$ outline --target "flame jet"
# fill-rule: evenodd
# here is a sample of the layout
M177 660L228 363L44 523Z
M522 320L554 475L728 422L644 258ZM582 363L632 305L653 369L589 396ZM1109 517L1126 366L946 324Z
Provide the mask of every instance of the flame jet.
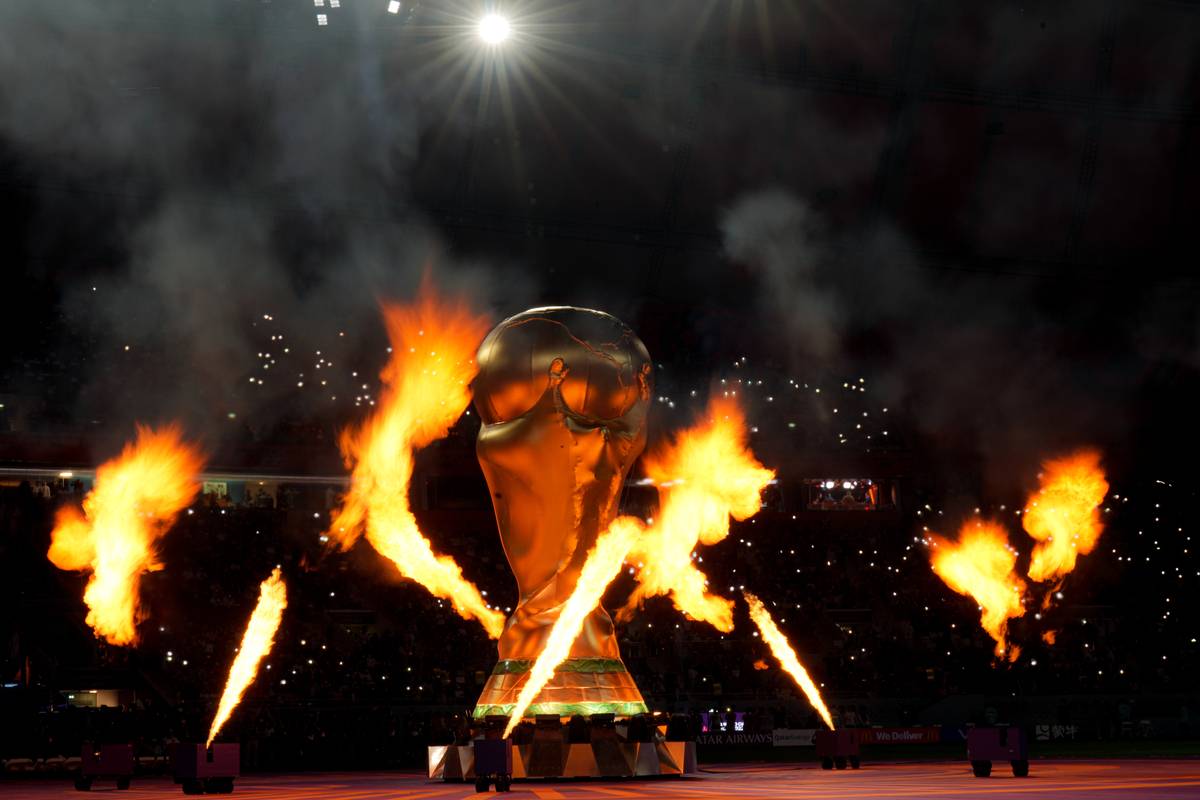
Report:
M242 698L244 693L256 676L261 660L270 652L287 603L286 585L281 576L280 569L276 568L260 586L260 595L246 627L236 658L231 666L228 678L209 732L205 747L210 746Z
M1026 585L1015 571L1016 553L1010 548L1006 531L1000 523L989 521L968 521L961 527L957 541L951 541L932 534L931 564L935 573L954 591L974 599L981 608L981 626L996 641L995 656L1013 661L1019 656L1019 648L1006 646L1008 620L1025 614L1022 598Z
M141 619L139 588L141 574L163 568L156 555L156 543L170 528L178 512L192 502L199 489L196 478L203 464L197 448L183 441L180 427L172 425L157 430L138 425L136 442L128 443L120 455L97 468L94 487L84 499L82 515L73 505L59 509L47 557L60 569L92 571L83 598L89 610L86 620L97 636L113 644L128 645L137 643L136 623Z
M1040 488L1030 497L1022 516L1024 530L1036 540L1028 572L1029 577L1036 582L1059 581L1074 569L1078 556L1091 553L1104 529L1098 509L1110 488L1100 465L1100 454L1093 450L1082 450L1065 457L1045 462L1040 477Z
M707 579L692 560L697 544L712 545L727 537L731 518L742 520L751 517L761 508L761 492L775 474L758 462L746 443L747 435L744 414L735 400L720 397L710 402L704 422L681 433L660 452L645 456L646 475L659 486L660 506L656 520L634 546L630 557L641 565L637 575L638 584L620 615L625 620L649 597L669 594L676 608L692 618L709 623L724 633L733 629L733 601L707 592Z
M568 657L572 645L582 630L585 619L600 602L606 588L618 575L628 553L643 532L643 523L634 517L624 516L617 518L597 540L581 571L576 587L553 626L544 648L537 658L511 712L504 736L509 737L529 706L553 676L557 667Z
M758 597L745 591L743 595L748 607L751 618L758 628L763 639L768 645L774 657L802 691L812 706L830 729L834 729L832 717L817 688L806 669L800 662L794 650L783 633L777 626L765 606Z
M339 442L348 467L352 468L351 486L340 509L336 510L327 536L347 551L364 532L369 543L394 564L402 575L420 584L436 596L450 600L460 617L477 619L493 639L503 631L504 615L488 607L476 586L462 577L461 569L450 556L435 554L428 539L422 534L409 504L408 491L413 471L414 451L444 436L470 403L469 384L477 372L473 352L489 327L486 320L472 314L464 304L440 301L427 282L415 305L383 305L383 315L394 355L380 375L384 385L376 412L359 426L345 430Z
M745 445L745 424L737 402L722 399L709 405L710 420L684 431L661 452L646 455L647 472L660 486L662 498L659 517L649 527L633 516L617 517L600 537L586 559L576 587L552 629L544 649L539 654L511 712L506 736L510 735L528 707L569 654L571 646L581 632L586 617L599 604L607 586L616 578L626 560L635 556L643 560L641 584L622 613L628 617L638 605L637 591L648 597L677 589L672 595L677 608L724 631L732 630L732 601L706 593L704 575L692 564L691 553L698 541L717 542L728 534L729 516L744 520L760 509L760 492L775 474L758 463Z

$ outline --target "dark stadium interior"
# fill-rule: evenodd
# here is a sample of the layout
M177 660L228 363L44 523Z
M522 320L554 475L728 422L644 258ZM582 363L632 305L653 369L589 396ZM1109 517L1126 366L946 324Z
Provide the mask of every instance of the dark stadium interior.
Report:
M397 572L364 542L342 553L322 537L348 483L338 436L374 408L389 352L378 303L411 298L425 274L497 321L532 306L566 304L607 310L638 332L656 365L649 426L652 445L689 423L712 395L735 395L746 409L753 453L776 472L759 512L700 554L714 593L763 597L822 690L839 726L955 730L999 722L1025 726L1045 754L1197 754L1200 564L1192 537L1200 518L1200 336L1195 219L1200 210L1200 4L1188 0L609 2L423 0L390 13L384 0L261 0L221 3L8 0L0 11L0 754L5 776L59 775L84 741L132 741L146 771L162 773L171 743L202 740L260 581L279 565L291 597L274 649L225 730L250 773L425 768L427 745L458 741L497 655L484 629ZM85 624L84 574L57 569L46 557L57 508L81 503L98 466L134 435L134 424L179 421L206 454L204 490L160 543L161 570L144 575L138 646L109 646ZM1110 487L1101 509L1104 533L1045 610L1010 622L1018 660L997 663L974 601L953 592L931 571L925 534L949 535L974 514L1020 530L1020 511L1045 459L1085 445L1101 451ZM700 763L799 756L770 746L772 730L820 728L820 722L740 608L732 634L686 618L661 596L617 629L622 656L651 709L705 716L705 733L765 734L756 742L701 738ZM410 498L423 531L501 611L519 601L474 445L480 423L473 409L418 457ZM511 16L513 40L486 51L473 33L474 19L494 5ZM620 500L623 512L652 518L658 500L635 466ZM607 590L606 606L621 606L635 581L624 573Z

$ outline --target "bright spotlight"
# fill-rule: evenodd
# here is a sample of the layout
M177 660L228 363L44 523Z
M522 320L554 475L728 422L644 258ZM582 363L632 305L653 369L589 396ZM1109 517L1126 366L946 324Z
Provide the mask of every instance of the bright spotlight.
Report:
M478 34L484 42L493 45L497 45L507 39L511 32L508 20L499 14L492 13L487 15L480 20L478 27Z

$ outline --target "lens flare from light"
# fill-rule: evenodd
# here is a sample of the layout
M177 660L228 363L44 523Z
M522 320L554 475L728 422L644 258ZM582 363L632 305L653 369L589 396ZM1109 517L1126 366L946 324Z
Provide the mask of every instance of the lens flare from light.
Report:
M492 13L483 17L480 21L477 28L480 38L486 43L492 45L498 45L505 41L510 35L511 29L509 21L500 14Z
M1036 542L1028 572L1030 578L1037 582L1059 581L1074 569L1079 556L1088 554L1094 549L1103 529L1099 508L1109 489L1098 451L1085 449L1062 458L1047 461L1040 476L1040 489L1031 496L1022 516L1023 527Z

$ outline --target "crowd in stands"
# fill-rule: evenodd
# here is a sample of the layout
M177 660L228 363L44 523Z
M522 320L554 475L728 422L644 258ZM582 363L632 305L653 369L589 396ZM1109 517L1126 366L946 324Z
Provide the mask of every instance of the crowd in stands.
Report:
M276 645L222 736L243 743L248 768L361 767L420 763L426 744L461 727L495 661L495 645L478 625L400 576L364 543L343 554L320 539L336 491L277 492L270 497L201 497L162 542L163 570L143 576L143 618L136 647L114 647L98 641L84 623L83 575L58 571L45 558L56 506L81 501L80 487L67 479L0 487L0 580L7 612L3 622L3 758L38 759L74 751L83 740L111 737L133 740L147 758L165 754L171 742L203 739L261 581L278 565L289 585L289 603ZM819 684L840 725L911 725L968 720L937 718L937 704L957 695L1055 699L1051 707L1014 700L998 712L1027 720L1086 726L1092 736L1127 736L1149 714L1176 720L1169 735L1186 735L1200 656L1186 611L1197 603L1197 572L1182 539L1194 510L1192 492L1152 483L1112 510L1100 549L1083 559L1046 610L1014 621L1011 634L1022 655L1012 664L997 663L973 602L950 591L929 569L916 498L894 512L806 511L777 506L734 526L726 542L702 550L712 591L737 599L744 588L762 597ZM735 631L725 634L682 616L666 598L654 598L619 631L623 656L651 708L669 711L741 711L747 731L817 726L817 719L759 639L739 600ZM498 609L515 604L515 588L489 514L465 513L449 529L428 528L437 550L452 555ZM62 692L90 687L132 689L135 699L119 710L78 708ZM623 574L605 598L611 609L622 604L633 578ZM1053 646L1041 637L1056 632Z

